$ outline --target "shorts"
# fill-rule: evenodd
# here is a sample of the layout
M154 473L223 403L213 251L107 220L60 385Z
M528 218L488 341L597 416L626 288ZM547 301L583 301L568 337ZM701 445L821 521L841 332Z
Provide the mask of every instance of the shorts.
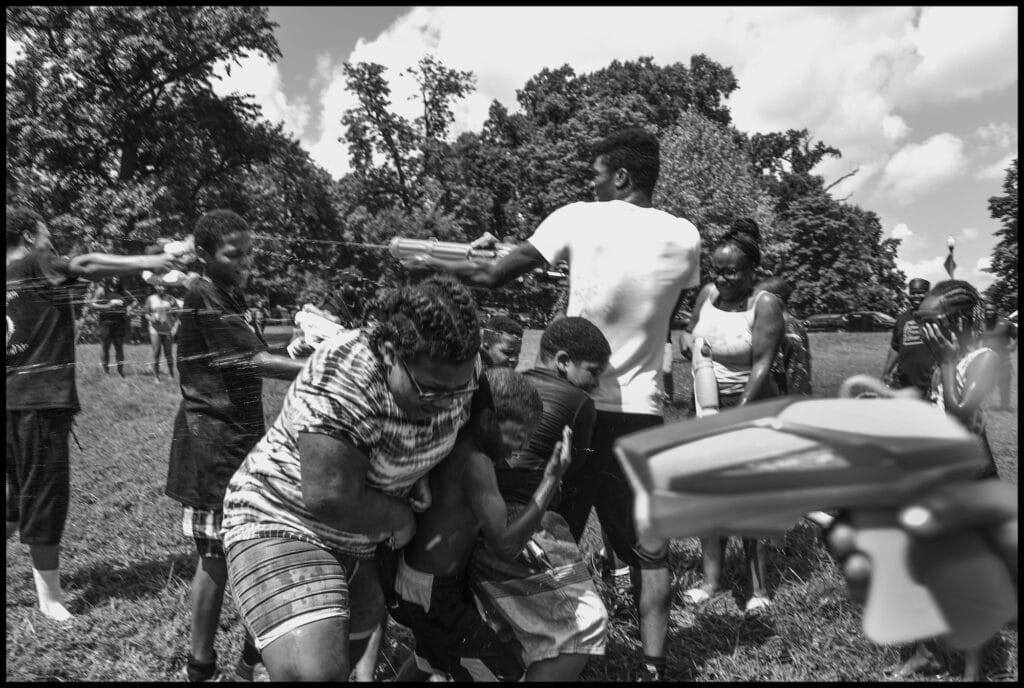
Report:
M18 522L20 542L29 545L56 545L60 543L68 512L70 495L69 436L75 411L68 409L47 410L6 410L6 438L7 450L6 477L7 483L6 522Z
M297 539L282 537L261 537L232 543L226 548L227 568L232 591L242 619L253 637L256 647L261 650L274 641L307 624L336 617L348 620L349 645L368 639L384 618L385 605L374 562L331 550Z
M523 674L522 649L514 637L504 639L483 620L474 603L464 575L441 576L424 573L412 568L405 562L404 555L387 552L379 554L378 561L389 556L397 560L397 570L394 582L394 599L389 599L389 611L393 619L411 630L415 638L415 662L420 671L448 674L455 681L503 682L519 680Z
M486 545L478 545L471 559L470 570L471 581L485 608L494 609L511 627L523 649L523 659L525 666L563 654L604 655L607 636L607 611L596 589L589 569L563 518L556 513L547 510L542 518L541 525L515 560L506 562L495 556ZM509 522L527 507L510 503Z
M223 517L223 510L204 510L185 506L183 510L182 528L185 535L193 537L199 557L224 558L225 554L220 533Z

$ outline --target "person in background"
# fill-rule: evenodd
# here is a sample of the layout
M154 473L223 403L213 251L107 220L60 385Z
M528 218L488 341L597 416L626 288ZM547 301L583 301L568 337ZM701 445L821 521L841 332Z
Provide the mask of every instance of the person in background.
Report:
M517 366L522 345L523 329L521 325L511 318L505 315L494 315L485 322L482 329L481 346L481 359L486 367L508 367L514 370Z
M104 373L110 374L110 348L113 346L118 373L124 379L124 342L127 335L128 314L126 309L136 303L136 299L126 290L120 276L112 276L105 279L97 288L89 307L98 313L102 362Z
M143 325L146 321L145 314L145 305L137 301L128 308L128 342L132 344L142 344L148 341L148 326L144 329Z
M914 318L914 313L932 286L929 281L921 278L913 278L908 284L909 308L898 316L894 325L889 352L883 369L882 380L891 387L900 388L913 387L919 391L922 398L927 395L935 362L921 338L919 325Z
M772 293L782 302L785 327L785 334L777 356L772 365L771 372L781 395L812 395L811 374L811 358L808 334L802 322L790 313L787 307L792 288L782 277L770 277L759 283L756 288Z
M160 272L186 267L173 257L140 255L121 256L94 252L62 259L55 251L47 225L37 213L21 206L6 206L6 214L6 422L7 461L6 539L19 532L21 543L28 545L41 614L61 622L72 617L65 604L59 569L60 546L68 511L70 492L70 473L68 440L74 415L80 410L75 377L75 303L84 296L79 277L91 281L149 271Z
M178 314L179 308L175 299L167 293L166 285L158 284L154 288L154 293L147 297L144 309L146 319L148 323L148 335L153 351L153 369L155 381L160 383L160 355L162 351L166 360L169 377L174 378L173 341L177 334L179 323Z
M984 345L995 352L999 360L999 366L997 376L997 385L999 389L1000 402L999 411L1013 411L1010 399L1010 387L1013 376L1013 370L1010 353L1016 349L1018 336L1017 326L1011 322L999 316L996 304L992 302L987 302L984 308L985 320Z
M692 356L693 341L701 337L710 347L713 367L718 388L719 408L722 412L759 400L773 397L779 394L771 369L784 337L785 326L781 301L771 293L756 288L755 270L761 261L760 231L755 221L749 218L741 218L733 222L712 255L711 270L715 280L703 287L695 302L688 335L683 339L684 355ZM767 585L767 540L742 538L743 548L752 579L752 593L745 607L746 612L755 613L771 605ZM684 595L692 603L699 604L709 599L720 588L726 538L701 537L704 581L699 587L685 591Z

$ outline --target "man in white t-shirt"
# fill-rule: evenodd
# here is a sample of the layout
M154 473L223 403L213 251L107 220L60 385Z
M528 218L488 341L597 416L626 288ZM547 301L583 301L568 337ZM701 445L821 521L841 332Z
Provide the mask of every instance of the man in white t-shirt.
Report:
M596 507L599 520L617 555L633 569L634 585L640 568L639 605L645 665L643 678L652 679L663 674L670 596L670 577L667 561L667 542L638 544L633 519L633 493L611 449L618 437L662 423L661 370L668 327L683 290L699 286L700 235L692 223L651 207L660 164L658 140L651 134L636 128L617 132L595 145L592 186L597 202L573 202L551 213L528 240L496 261L443 262L425 255L404 262L407 268L450 271L473 286L496 288L535 268L567 260L571 277L566 315L587 318L599 328L611 344L611 360L593 397L598 413L593 440L591 464L582 471L577 485L564 485L564 496L558 511L566 518L577 540L581 536L592 506Z

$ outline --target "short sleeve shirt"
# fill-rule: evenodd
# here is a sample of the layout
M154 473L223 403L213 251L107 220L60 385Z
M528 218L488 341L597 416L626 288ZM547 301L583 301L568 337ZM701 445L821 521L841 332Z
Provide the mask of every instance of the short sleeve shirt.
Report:
M349 442L364 452L370 460L365 484L391 497L406 498L415 482L441 461L452 450L459 430L469 418L471 399L459 400L430 419L411 420L397 404L387 384L384 368L360 330L341 332L318 347L289 389L276 420L232 478L224 502L224 544L257 537L291 537L359 558L371 558L376 545L390 535L386 532L368 534L343 532L317 520L304 504L301 480L301 458L298 451L298 433L322 434ZM479 361L473 376L479 377Z
M205 277L191 286L186 294L181 315L177 359L184 410L189 413L202 413L225 420L246 423L255 421L262 422L262 380L246 364L253 354L268 348L248 309L241 291L220 287Z
M566 259L571 275L566 316L582 316L596 325L609 341L612 356L598 388L592 395L598 411L662 415L659 381L669 323L681 290L699 286L700 236L694 224L658 209L642 207L622 201L572 203L551 213L528 240L551 265Z
M69 260L53 254L30 254L7 265L6 272L6 409L13 410L80 409L75 380L75 321L73 306L76 301L84 299L87 283L79 281L69 275Z
M927 390L931 383L931 377L935 364L935 360L921 337L921 332L918 324L913 318L913 311L909 310L899 315L894 326L891 342L891 348L897 352L896 369L903 385L916 387L922 390Z

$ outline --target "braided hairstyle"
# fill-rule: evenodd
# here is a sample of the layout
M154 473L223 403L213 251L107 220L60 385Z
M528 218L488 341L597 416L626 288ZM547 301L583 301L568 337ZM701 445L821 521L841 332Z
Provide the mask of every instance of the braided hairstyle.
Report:
M734 221L718 243L718 247L729 245L736 247L748 260L751 268L757 268L761 263L761 252L760 245L761 237L759 228L755 220L747 216Z
M480 329L475 302L469 290L450 277L432 276L418 284L384 291L376 303L376 323L371 326L368 336L370 347L376 354L383 342L388 341L394 345L399 356L406 360L412 360L422 354L439 361L455 364L463 363L477 355L480 344Z
M946 315L951 325L956 328L956 333L960 336L969 335L972 341L977 341L981 339L984 333L984 302L976 288L969 283L961 280L947 280L938 283L933 287L926 298L931 299L937 299L942 312Z

